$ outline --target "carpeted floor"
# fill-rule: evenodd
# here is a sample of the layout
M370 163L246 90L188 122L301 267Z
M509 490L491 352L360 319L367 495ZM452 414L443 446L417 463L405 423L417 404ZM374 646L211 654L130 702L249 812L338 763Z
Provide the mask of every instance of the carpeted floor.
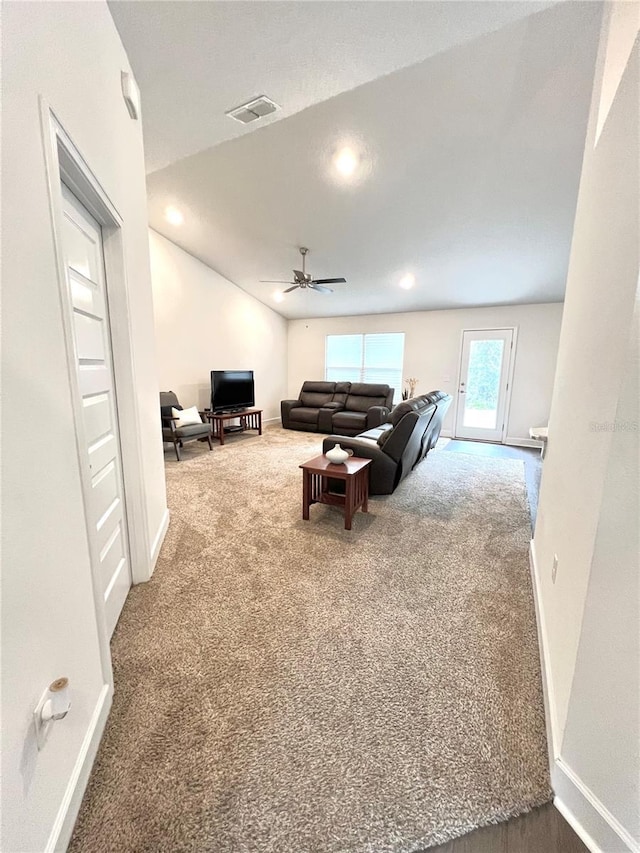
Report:
M72 841L72 852L153 851L208 853L409 853L529 809L550 799L538 650L527 551L530 534L522 462L435 451L390 496L371 499L369 515L356 514L353 532L345 531L339 509L314 505L309 523L301 521L301 474L297 465L321 450L320 437L273 428L263 436L241 435L210 453L198 443L188 444L181 464L166 458L171 524L152 582L132 589L112 642L116 689L113 709Z

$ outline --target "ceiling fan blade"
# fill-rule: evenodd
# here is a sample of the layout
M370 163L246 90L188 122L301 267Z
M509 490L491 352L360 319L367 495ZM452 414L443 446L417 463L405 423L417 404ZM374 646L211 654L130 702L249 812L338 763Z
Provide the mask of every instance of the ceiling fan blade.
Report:
M283 291L284 293L288 293L294 290L299 288L299 286L298 284L294 284L293 286L288 288Z
M281 284L283 283L288 284L292 284L291 280L260 280L260 283L277 283Z
M317 279L312 281L312 284L329 284L346 283L346 279L341 277L342 278L335 278Z
M332 289L316 283L311 282L308 286L308 288L318 292L327 293L333 293Z

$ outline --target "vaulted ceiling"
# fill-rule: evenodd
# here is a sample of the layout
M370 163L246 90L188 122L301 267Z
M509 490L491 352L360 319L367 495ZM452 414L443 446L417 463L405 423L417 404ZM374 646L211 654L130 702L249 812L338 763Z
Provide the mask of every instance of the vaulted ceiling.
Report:
M142 91L151 226L287 317L323 316L562 300L592 84L601 6L593 3L359 2L115 2L110 5ZM299 263L298 245L309 246L308 269L317 277L346 276L331 296L295 290L280 303L273 302L274 288L259 279L286 279ZM224 111L262 93L283 106L281 112L245 127L224 116ZM335 170L334 155L348 145L359 158L355 174L346 180ZM169 225L164 216L167 205L177 206L185 216L181 227ZM415 275L415 287L403 291L397 283L407 271Z

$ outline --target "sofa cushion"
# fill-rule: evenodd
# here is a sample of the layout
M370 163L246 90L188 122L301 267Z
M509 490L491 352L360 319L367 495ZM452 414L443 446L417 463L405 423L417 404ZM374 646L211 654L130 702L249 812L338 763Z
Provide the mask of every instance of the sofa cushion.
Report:
M202 424L202 418L196 406L193 406L186 409L172 407L171 416L175 421L176 427L180 428L195 424Z
M170 405L166 406L161 406L160 408L161 414L161 418L164 420L172 418L172 411L175 407L175 409L182 410L182 406L173 406Z
M182 410L182 407L179 403L177 397L174 392L171 391L167 392L159 392L161 416L162 419L172 418L172 408Z
M371 428L364 432L357 437L363 438L367 438L378 442L381 434L388 432L392 430L392 426L388 423L384 423L379 426Z
M389 421L394 428L398 424L404 415L414 410L408 401L403 401L393 408L389 416L388 423Z
M171 391L165 392L160 391L159 395L161 408L174 407L178 409L182 409L182 407L179 403L178 399L174 392Z
M305 381L300 392L300 400L304 406L321 407L333 399L336 383L327 381Z
M377 444L382 448L389 439L393 432L393 427L380 433L377 439Z
M291 409L290 414L290 421L294 422L312 424L317 424L319 413L319 407L305 406Z
M318 408L323 406L332 401L333 396L333 392L324 393L312 391L302 391L300 395L300 399L304 407L309 406Z
M335 433L339 434L341 429L346 429L350 430L363 429L366 427L366 414L352 411L340 411L333 416L332 427Z
M386 399L390 389L388 385L384 384L362 383L352 383L350 387L349 393L353 395L381 398Z
M206 424L201 422L198 424L192 424L177 428L175 431L176 436L180 438L186 438L191 436L206 435L210 430L209 424Z
M385 406L386 397L355 395L353 393L349 393L346 400L345 409L356 412L363 412L365 413L374 406Z
M302 389L303 392L316 392L325 394L328 393L334 394L336 383L332 381L311 380L303 382Z
M333 397L333 401L344 404L345 403L351 387L351 382L335 382L335 391Z
M397 425L404 415L411 411L420 413L426 409L431 403L427 395L417 397L408 399L395 406L389 416L388 420L393 426Z

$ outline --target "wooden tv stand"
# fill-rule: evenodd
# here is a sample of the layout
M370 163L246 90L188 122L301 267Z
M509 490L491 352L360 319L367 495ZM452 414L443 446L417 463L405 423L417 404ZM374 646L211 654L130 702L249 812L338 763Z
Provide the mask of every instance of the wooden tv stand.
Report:
M205 415L212 425L212 431L213 437L219 439L220 444L224 446L225 440L225 434L255 430L262 436L262 410L252 408L238 411L216 412L205 410ZM225 421L239 419L240 424L236 426L225 426Z

